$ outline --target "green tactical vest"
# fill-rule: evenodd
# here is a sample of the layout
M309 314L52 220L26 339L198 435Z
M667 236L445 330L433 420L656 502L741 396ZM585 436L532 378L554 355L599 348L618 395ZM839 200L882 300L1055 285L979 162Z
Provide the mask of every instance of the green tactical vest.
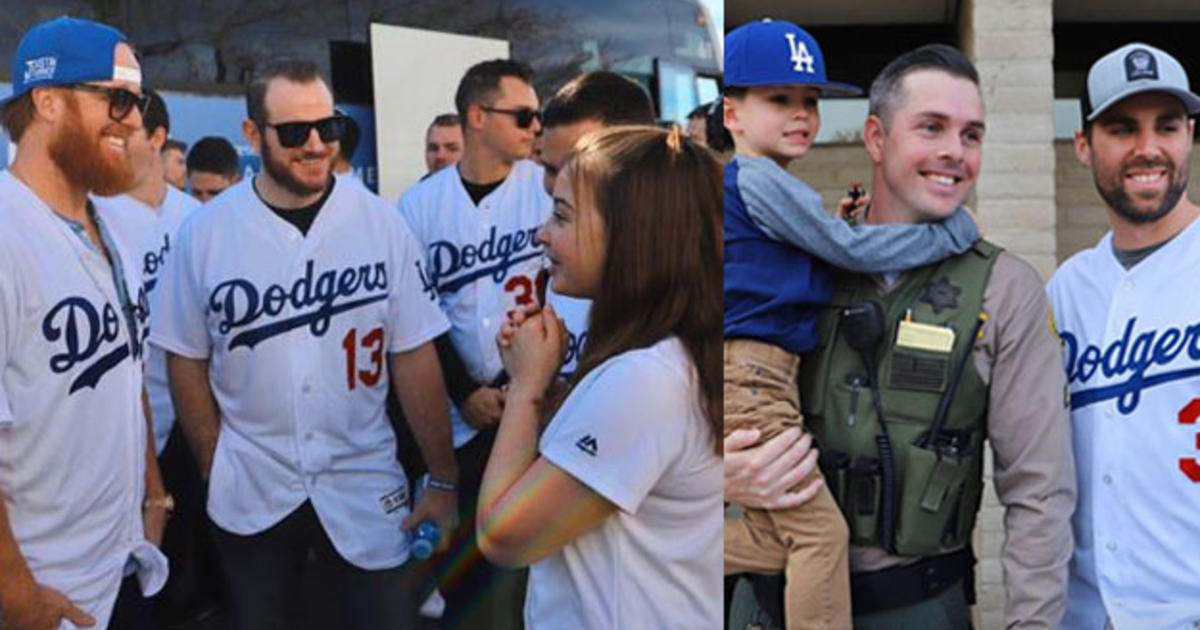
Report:
M848 274L836 277L833 305L819 317L819 346L804 360L800 382L805 421L821 448L821 470L847 521L853 545L881 547L902 556L926 556L942 554L963 547L970 539L982 492L983 443L986 436L988 393L970 355L987 319L981 310L982 296L1000 248L981 240L965 253L907 273L898 286L882 297L873 278ZM876 349L879 390L894 467L894 532L890 545L883 540L881 515L884 477L876 435L881 433L862 357L847 344L839 325L839 308L857 304L873 299L884 308L886 333ZM912 339L913 326L905 326L905 346L897 345L902 320L939 327L916 343ZM930 443L932 425L943 405L944 422L935 443ZM952 397L945 396L956 378ZM952 343L944 329L954 331Z

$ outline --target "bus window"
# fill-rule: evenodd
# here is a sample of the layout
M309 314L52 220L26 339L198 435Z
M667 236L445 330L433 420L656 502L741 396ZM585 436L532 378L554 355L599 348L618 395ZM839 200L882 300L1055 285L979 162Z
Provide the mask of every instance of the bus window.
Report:
M666 0L664 4L666 9L671 36L672 52L680 58L706 61L717 58L711 34L712 30L707 13L699 3L679 0Z
M696 79L697 88L699 103L703 104L712 102L720 96L720 84L718 78L704 75L698 75Z
M699 104L699 100L695 74L691 67L659 59L656 64L660 119L685 125L688 114Z

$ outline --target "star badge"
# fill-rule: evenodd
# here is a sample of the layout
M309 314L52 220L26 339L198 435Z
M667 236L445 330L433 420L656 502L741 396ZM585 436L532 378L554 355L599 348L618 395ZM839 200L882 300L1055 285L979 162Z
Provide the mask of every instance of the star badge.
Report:
M946 275L935 282L928 283L918 301L930 304L935 314L944 309L958 307L958 297L962 292L962 288L950 283Z

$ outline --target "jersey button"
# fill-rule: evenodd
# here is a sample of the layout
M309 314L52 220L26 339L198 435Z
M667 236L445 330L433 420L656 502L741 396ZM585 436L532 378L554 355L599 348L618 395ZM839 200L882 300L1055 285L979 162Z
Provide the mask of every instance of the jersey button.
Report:
M1103 482L1107 485L1112 485L1112 480L1113 482L1111 475L1107 474L1105 474L1102 478Z
M1111 552L1115 552L1117 548L1117 544L1113 541L1109 541L1106 545L1106 548Z
M314 433L310 431L306 433L304 437L306 441L311 441L315 438Z
M309 393L311 390L311 386L307 383L306 383L302 385L301 390L304 393Z

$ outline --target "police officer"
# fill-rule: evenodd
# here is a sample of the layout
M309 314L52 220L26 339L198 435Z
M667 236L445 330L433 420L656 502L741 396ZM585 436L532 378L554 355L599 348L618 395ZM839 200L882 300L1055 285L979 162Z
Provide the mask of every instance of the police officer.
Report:
M835 279L834 306L820 321L821 345L806 361L800 388L806 420L821 447L822 470L850 526L853 622L856 628L969 628L973 556L969 544L982 492L983 444L989 438L995 457L995 486L1005 512L1006 541L1001 553L1006 585L1005 627L1056 628L1064 611L1067 563L1073 547L1069 522L1076 498L1059 348L1047 324L1048 306L1038 274L1029 264L981 239L970 251L903 274L867 277L840 273ZM931 44L905 54L888 64L872 84L864 140L873 164L872 199L865 220L874 223L927 221L947 216L964 200L978 176L984 127L977 70L957 49ZM745 472L726 462L727 479L745 479ZM746 451L737 462L753 461Z

